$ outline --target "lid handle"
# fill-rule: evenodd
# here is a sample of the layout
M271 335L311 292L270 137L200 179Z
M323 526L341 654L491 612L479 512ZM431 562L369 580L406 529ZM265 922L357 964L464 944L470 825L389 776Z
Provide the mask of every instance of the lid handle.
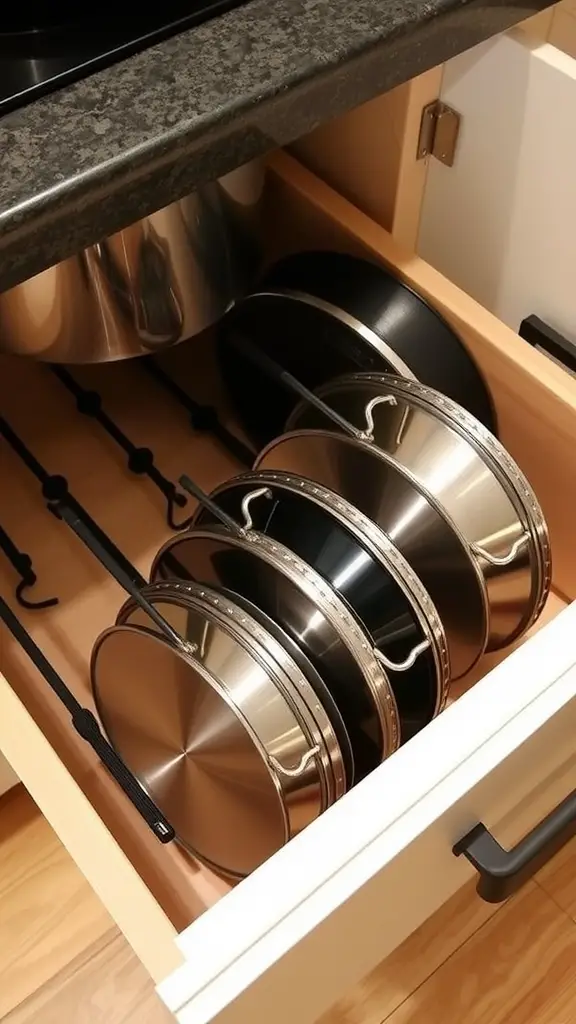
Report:
M296 778L303 774L310 763L320 752L319 747L316 745L305 753L296 767L292 768L284 767L274 756L269 755L268 759L270 764L277 772L290 778Z
M390 671L403 672L412 668L418 657L422 653L430 647L430 641L426 639L414 647L403 662L395 663L388 658L382 652L377 649L374 650L374 655L376 659Z
M243 519L243 524L238 523L235 519L226 512L190 478L185 474L180 477L179 482L183 489L196 498L200 504L210 512L213 516L227 527L235 536L250 540L250 532L253 527L253 521L249 510L251 502L258 497L272 498L272 491L267 487L258 488L245 495L241 503L241 508Z
M234 518L229 515L186 474L183 474L179 479L180 486L197 500L201 506L207 509L213 516L230 530L235 536L243 536L244 532L243 527L238 524Z
M241 508L244 521L243 529L244 535L248 534L253 528L253 521L249 510L251 502L255 499L261 497L272 498L272 491L267 487L262 487L250 492L243 497L241 504Z
M526 530L513 544L508 554L503 556L495 556L491 554L484 548L480 545L475 544L471 546L473 553L480 556L491 565L496 566L505 566L512 563L520 550L530 538L530 535Z
M372 441L374 438L374 426L373 411L378 405L387 404L394 406L398 405L396 397L388 393L388 395L379 395L372 398L367 404L365 408L365 413L366 426L363 435L364 439Z

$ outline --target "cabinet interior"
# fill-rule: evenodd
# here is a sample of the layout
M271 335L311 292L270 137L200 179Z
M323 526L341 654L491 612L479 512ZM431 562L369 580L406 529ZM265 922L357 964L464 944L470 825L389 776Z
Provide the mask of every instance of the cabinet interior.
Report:
M571 542L570 510L576 501L576 392L566 375L421 261L396 245L387 233L282 152L271 159L267 194L266 229L269 258L308 246L341 248L388 263L400 276L439 307L471 349L488 380L498 412L502 439L531 481L543 505L551 529L555 559L555 588L536 630L557 614L576 593L576 559ZM149 482L128 472L125 457L96 423L77 414L72 398L45 365L4 357L0 374L0 410L49 472L66 476L71 492L145 576L157 550L171 532L167 524L165 500ZM0 448L0 475L4 485L0 522L20 548L30 554L38 577L35 598L59 597L59 605L47 611L17 611L35 639L81 701L91 706L88 666L91 648L100 631L112 624L123 597L119 587L64 525L46 511L37 482L4 444ZM172 846L161 847L88 748L73 732L66 714L16 644L3 633L0 668L179 932L228 890L228 885ZM124 363L74 370L78 381L101 391L106 410L134 443L151 447L160 472L174 482L185 471L207 491L244 468L209 433L193 433L187 413L133 362ZM235 427L218 379L211 339L206 337L168 352L165 364L195 399L219 406L222 421ZM454 699L507 655L510 650L483 659L472 674L453 688ZM17 581L8 563L0 558L0 590L10 602ZM191 499L181 518L194 510Z

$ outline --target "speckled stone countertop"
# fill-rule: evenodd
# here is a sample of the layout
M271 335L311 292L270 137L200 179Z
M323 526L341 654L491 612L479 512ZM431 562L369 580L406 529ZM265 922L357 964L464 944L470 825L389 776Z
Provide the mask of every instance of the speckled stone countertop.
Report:
M439 63L549 5L549 0L255 0L160 44L0 119L0 289L5 289L184 194L253 157L291 141L321 123Z

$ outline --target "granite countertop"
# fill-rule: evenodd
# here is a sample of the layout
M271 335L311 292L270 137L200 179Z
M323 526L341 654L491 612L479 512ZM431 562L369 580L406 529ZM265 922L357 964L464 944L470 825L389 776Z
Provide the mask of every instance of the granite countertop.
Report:
M191 191L198 184L225 173L249 159L291 141L321 123L422 72L549 5L550 0L252 0L248 4L183 33L0 119L0 288L5 289Z

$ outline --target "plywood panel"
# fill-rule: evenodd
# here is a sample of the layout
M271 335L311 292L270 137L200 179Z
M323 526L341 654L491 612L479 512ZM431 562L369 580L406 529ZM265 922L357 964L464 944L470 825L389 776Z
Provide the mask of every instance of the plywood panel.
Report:
M555 10L548 37L549 42L572 57L576 59L576 6L572 0L568 3L562 4Z
M317 129L309 135L297 141L290 149L304 164L389 231L401 243L414 248L418 234L421 206L429 161L416 159L418 138L423 107L437 98L440 92L443 67L437 67Z
M19 782L18 781L17 777L5 759L0 754L0 797Z
M528 18L517 26L519 30L523 32L530 38L535 40L544 41L548 39L554 16L554 7L551 7L529 18Z

